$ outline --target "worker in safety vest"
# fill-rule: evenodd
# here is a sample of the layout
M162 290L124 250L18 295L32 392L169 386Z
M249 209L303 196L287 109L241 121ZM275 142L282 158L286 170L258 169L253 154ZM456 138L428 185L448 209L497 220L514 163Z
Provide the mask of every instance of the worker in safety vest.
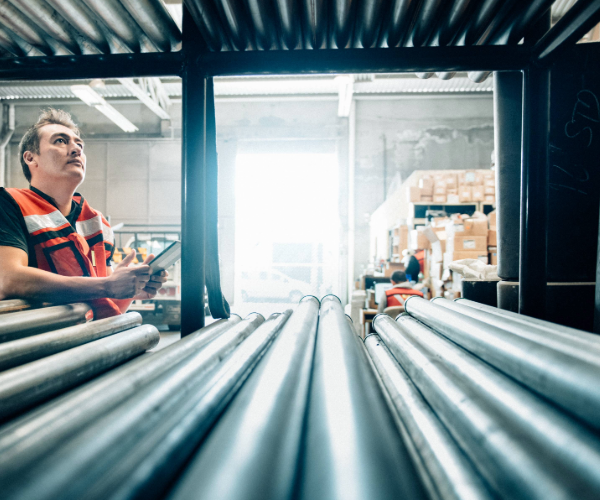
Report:
M166 279L166 272L150 276L148 263L154 256L150 254L140 266L131 265L135 252L130 254L112 270L111 259L114 248L114 236L110 225L100 212L92 208L76 190L83 181L86 173L86 158L80 133L69 114L61 110L49 109L43 112L36 124L29 128L22 139L19 147L20 159L24 174L30 185L29 189L0 188L0 299L18 298L56 303L87 302L91 304L96 319L114 316L125 312L132 300L153 298Z
M390 280L392 284L392 288L386 290L384 295L379 298L378 309L378 313L383 313L386 307L399 306L404 307L404 303L408 297L415 295L423 297L423 293L413 289L411 283L407 281L406 272L398 270L392 273Z

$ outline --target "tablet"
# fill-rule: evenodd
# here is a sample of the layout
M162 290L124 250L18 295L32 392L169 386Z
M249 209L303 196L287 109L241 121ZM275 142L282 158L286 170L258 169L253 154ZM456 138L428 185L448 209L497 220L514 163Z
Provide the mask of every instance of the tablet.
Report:
M151 271L151 275L167 269L178 261L181 257L181 241L176 241L168 247L151 261L149 264Z

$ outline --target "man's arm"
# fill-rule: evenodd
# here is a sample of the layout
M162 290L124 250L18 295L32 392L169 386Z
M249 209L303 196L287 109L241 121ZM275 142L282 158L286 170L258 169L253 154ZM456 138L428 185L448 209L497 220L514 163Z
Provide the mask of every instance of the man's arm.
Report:
M106 278L76 277L62 276L35 268L28 267L28 258L27 253L20 249L14 247L0 246L0 300L11 298L18 298L56 303L64 303L89 300L100 298L113 298L120 299L131 298L143 290L150 277L149 272L149 266L140 266L124 269Z

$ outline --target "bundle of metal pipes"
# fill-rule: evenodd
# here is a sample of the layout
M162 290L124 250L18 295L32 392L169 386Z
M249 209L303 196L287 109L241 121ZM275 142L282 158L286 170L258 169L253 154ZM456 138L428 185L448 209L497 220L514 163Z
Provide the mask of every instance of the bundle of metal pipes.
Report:
M600 337L587 333L464 300L454 302L439 298L431 302L412 296L405 304L406 312L395 319L381 314L374 319L375 334L365 338L365 344L387 392L412 455L431 496L439 498L600 498L600 358Z
M0 344L0 489L3 499L52 499L209 498L213 499L348 498L598 498L600 491L600 445L597 415L600 342L592 335L479 307L472 303L410 298L406 314L396 320L382 314L373 321L378 332L361 342L336 296L325 296L321 302L311 296L303 298L296 308L265 319L259 314L220 320L160 350L137 356L158 343L158 333L154 327L142 326L136 313L84 324L73 315L71 326L54 327ZM27 331L36 331L31 314L53 308L5 314L22 316ZM78 312L85 319L86 305Z

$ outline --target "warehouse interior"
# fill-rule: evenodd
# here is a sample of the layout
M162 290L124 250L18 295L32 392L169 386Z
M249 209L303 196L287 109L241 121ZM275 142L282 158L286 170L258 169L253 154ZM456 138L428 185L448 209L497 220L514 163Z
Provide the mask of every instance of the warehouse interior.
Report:
M579 498L600 496L600 360L600 301L597 286L600 177L596 172L600 120L598 58L600 2L589 0L368 2L281 0L235 3L225 0L9 0L0 4L0 186L13 196L30 190L22 170L20 140L45 108L70 112L85 144L85 180L76 190L110 225L113 270L133 251L136 267L180 240L181 255L154 298L133 300L125 313L105 319L92 300L43 300L9 294L0 261L0 489L10 498Z

